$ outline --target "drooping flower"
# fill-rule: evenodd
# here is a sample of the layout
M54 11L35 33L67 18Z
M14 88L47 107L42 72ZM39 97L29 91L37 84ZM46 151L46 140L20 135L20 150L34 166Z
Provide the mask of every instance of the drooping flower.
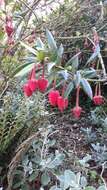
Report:
M36 91L38 88L38 80L35 79L35 73L36 67L34 65L34 68L32 70L30 80L29 79L28 84L32 92Z
M38 88L40 92L44 93L46 90L48 86L48 81L45 77L45 66L43 62L43 69L42 78L41 76L38 80Z
M58 97L57 102L58 108L62 113L68 106L68 99L66 98L64 98L64 94L66 87L66 83L65 81L62 89L62 93L61 96Z
M38 88L40 92L44 93L46 90L48 86L48 80L43 77L40 77L38 80Z
M58 90L53 90L49 92L48 96L49 102L51 106L57 106L58 96L59 98L60 94Z
M72 111L74 117L78 119L79 119L81 115L82 109L80 106L77 106L73 108Z
M31 88L30 88L28 83L26 83L23 87L23 89L25 96L30 97L32 94Z
M76 96L76 105L72 110L73 116L77 119L79 119L81 115L82 111L82 109L79 105L79 98L80 86L77 87Z
M104 98L101 94L101 91L100 82L99 85L97 83L95 90L95 96L93 97L93 101L95 105L102 105L104 102Z
M97 95L98 96L94 96L93 99L95 105L99 105L103 104L104 100L103 96Z
M58 108L62 113L64 110L65 109L68 107L68 99L66 98L61 97L63 96L59 96L57 100Z

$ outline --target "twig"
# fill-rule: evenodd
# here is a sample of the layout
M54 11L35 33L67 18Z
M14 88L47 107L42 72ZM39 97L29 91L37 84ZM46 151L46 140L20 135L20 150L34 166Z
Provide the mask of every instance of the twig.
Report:
M7 81L6 85L0 96L0 101L2 98L2 97L8 88L9 86L9 81Z
M102 170L100 176L100 177L102 180L104 184L106 190L107 190L107 185L105 179L104 180L103 175L105 168L106 163L107 165L107 161L105 161L102 165Z

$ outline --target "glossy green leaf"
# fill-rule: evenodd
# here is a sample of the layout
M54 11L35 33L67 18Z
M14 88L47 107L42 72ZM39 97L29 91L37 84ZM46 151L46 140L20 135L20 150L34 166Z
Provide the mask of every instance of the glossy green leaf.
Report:
M86 79L82 78L81 81L81 85L83 88L83 89L90 98L92 99L93 95L91 87L89 83Z

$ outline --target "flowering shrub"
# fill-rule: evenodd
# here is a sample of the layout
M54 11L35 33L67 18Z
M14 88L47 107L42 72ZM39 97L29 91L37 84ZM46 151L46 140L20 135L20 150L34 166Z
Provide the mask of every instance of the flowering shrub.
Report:
M93 29L93 42L91 39L87 38L85 40L85 45L86 47L86 42L89 43L89 40L92 44L92 48L94 48L94 51L91 56L88 60L83 69L80 69L79 62L82 52L82 50L78 50L80 51L75 55L66 63L62 66L62 63L64 51L63 45L61 44L59 48L57 47L56 42L53 37L50 31L46 29L46 33L47 43L45 44L43 43L40 38L37 40L36 47L32 48L25 44L26 43L21 42L21 45L25 47L31 53L27 58L28 60L30 55L35 56L36 55L35 63L27 65L25 71L25 68L22 70L19 69L18 73L14 76L19 77L20 77L25 74L31 72L30 77L30 78L27 83L23 85L24 94L28 97L32 95L32 93L38 90L42 93L46 92L47 87L50 91L48 95L48 99L51 106L54 107L58 107L58 109L62 112L66 109L67 109L69 103L69 99L68 97L71 93L73 89L76 89L76 105L72 110L71 112L74 117L78 119L80 118L82 112L82 108L79 104L80 92L83 89L86 93L92 100L95 105L100 105L104 103L104 99L102 95L101 94L101 82L105 79L106 75L105 69L104 65L102 61L102 57L100 52L99 39L98 35L95 29ZM98 59L101 64L100 69L101 67L100 72L102 72L103 76L103 80L100 79L100 75L98 73L98 69L99 64L98 64L96 69L90 66L90 63ZM38 64L41 71L42 69L42 76L38 77L38 79L35 78L35 73L38 72ZM93 98L93 94L92 89L90 83L95 83L96 87L95 91L95 95ZM64 86L59 88L59 91L57 88L58 83L60 83L60 86ZM45 72L47 76L46 78L45 76ZM62 91L61 93L61 89L62 87Z

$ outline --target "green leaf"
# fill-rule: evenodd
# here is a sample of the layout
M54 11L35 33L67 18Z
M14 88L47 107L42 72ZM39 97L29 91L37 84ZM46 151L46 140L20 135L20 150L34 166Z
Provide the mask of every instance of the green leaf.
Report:
M79 60L78 55L77 55L73 57L72 60L72 72L75 72L78 68L79 64Z
M67 98L70 94L74 87L74 85L72 81L71 81L67 87L65 93L64 92L64 97Z
M79 61L78 56L79 56L81 52L78 53L71 58L70 58L66 64L68 67L68 65L72 65L76 71L77 67L78 69Z
M86 79L82 78L81 80L81 84L83 88L83 89L90 98L92 99L93 95L91 87L89 83Z
M75 173L70 170L65 170L64 175L64 189L66 189L70 187L71 185L71 187L75 187L76 177L76 175L74 174Z
M91 186L88 186L84 189L87 190L97 190L95 188Z
M39 38L38 37L36 44L37 48L36 46L37 50L44 50L44 45L41 39Z
M57 166L61 165L63 160L64 160L64 156L65 158L64 154L58 153L55 157L47 166L47 167L52 169L56 167Z
M24 63L26 64L23 64L17 67L15 71L14 70L11 76L11 79L13 77L23 69L30 64L28 63Z
M77 71L77 72L75 76L75 80L74 81L77 88L80 84L81 80L81 76L80 71Z
M95 49L95 51L88 60L86 64L90 63L91 62L97 57L100 52L100 48L99 44L98 44Z
M103 184L102 186L101 186L96 190L106 190L106 188Z
M48 174L47 173L43 173L41 177L41 182L43 186L49 185L47 184L50 182L50 178Z
M82 74L84 78L92 78L97 76L96 71L95 69L91 68L90 70L86 70L82 71Z
M21 77L28 73L29 72L30 72L33 67L34 67L35 63L31 63L33 64L30 64L25 67L21 70L15 74L15 77Z
M39 173L37 170L31 174L29 178L29 182L30 182L34 181L37 177Z
M48 63L48 72L50 72L53 67L54 67L56 63L54 62L50 62L52 63Z
M25 47L28 51L35 55L37 54L37 51L33 48L29 46L23 42L20 41L20 44Z
M83 175L80 179L80 184L82 188L86 187L87 183L87 180Z
M49 48L54 51L57 51L57 47L56 42L53 37L53 36L49 30L47 28L46 30L46 35L48 42Z
M22 186L20 185L23 185L23 181L19 181L21 182L18 182L13 185L13 189L16 189Z
M58 50L58 55L61 59L64 52L64 48L62 44L61 44Z

